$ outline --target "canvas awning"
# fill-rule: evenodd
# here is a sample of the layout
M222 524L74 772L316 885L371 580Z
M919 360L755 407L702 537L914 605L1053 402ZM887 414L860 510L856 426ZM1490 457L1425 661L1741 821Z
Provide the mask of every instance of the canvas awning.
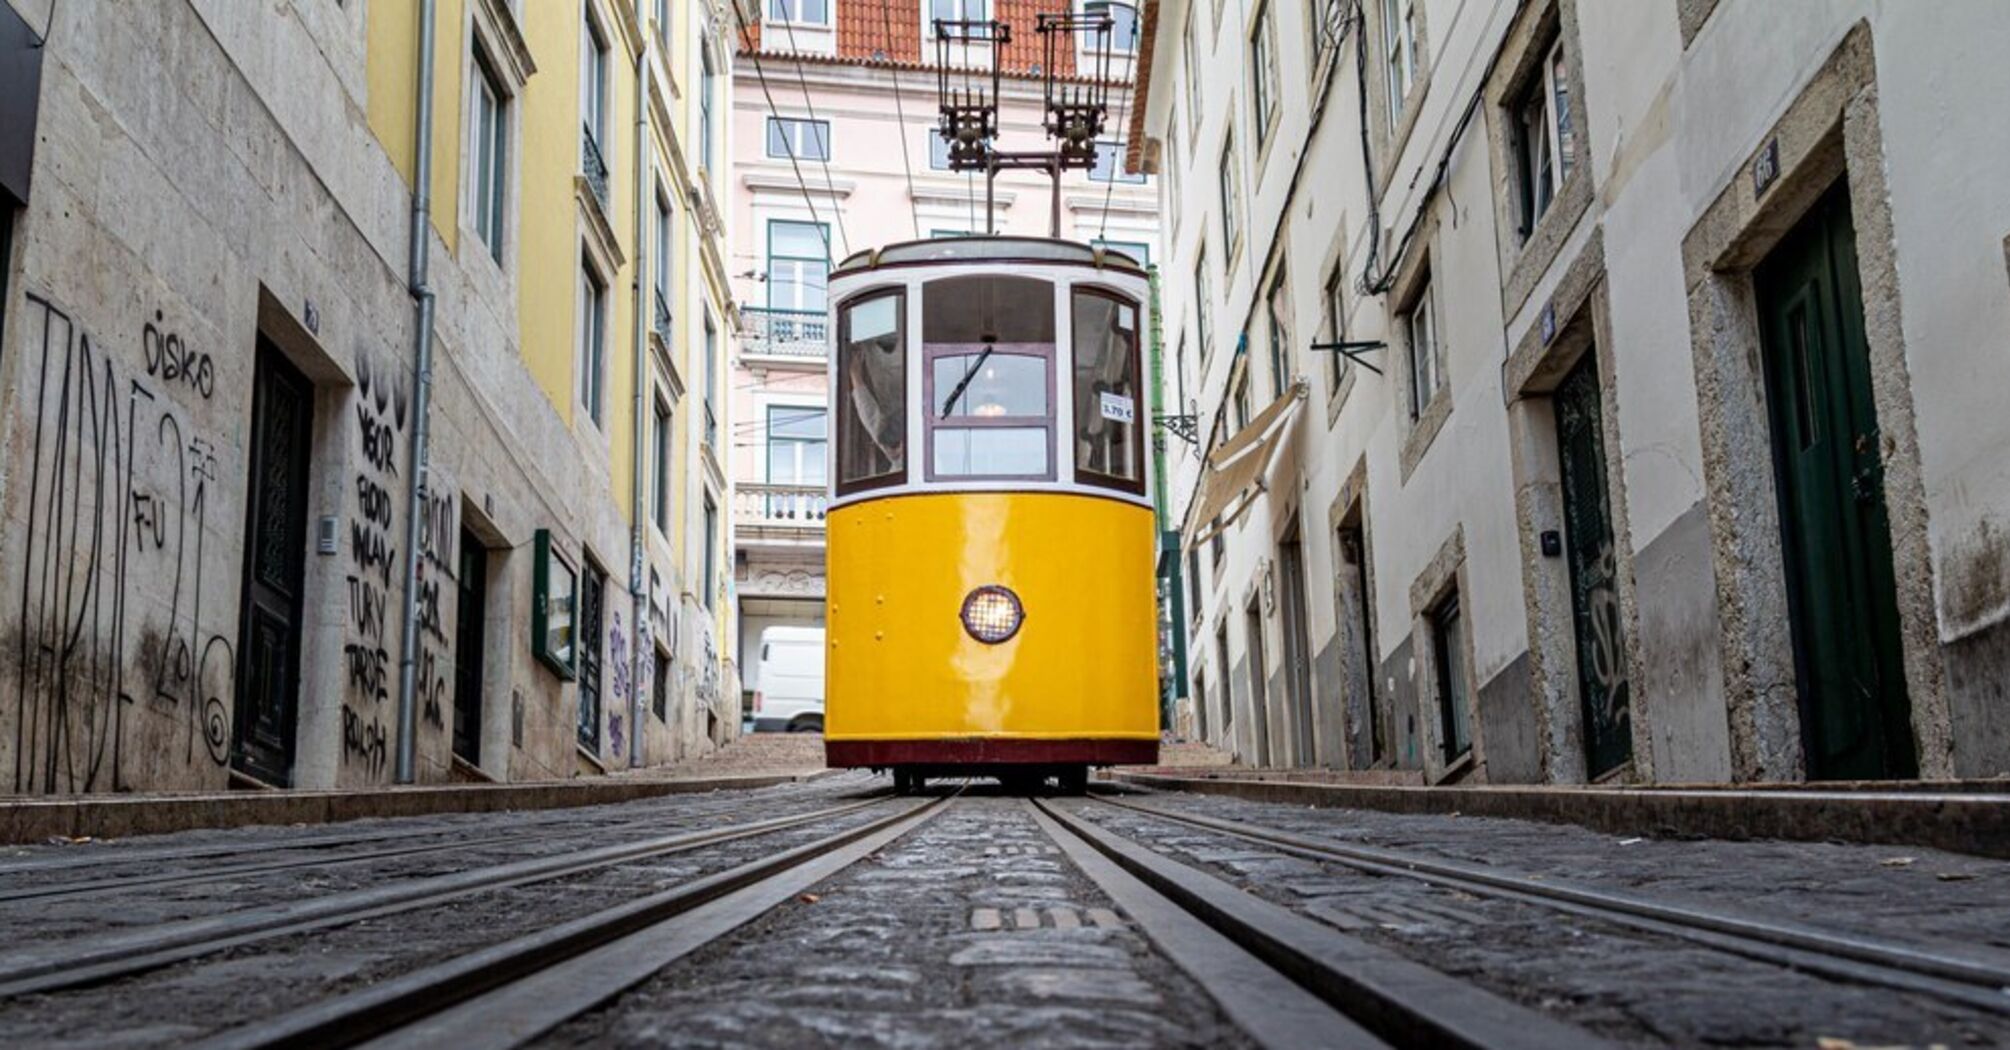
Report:
M1204 476L1188 517L1194 528L1189 546L1204 543L1239 519L1263 489L1268 467L1307 391L1301 379L1207 457Z

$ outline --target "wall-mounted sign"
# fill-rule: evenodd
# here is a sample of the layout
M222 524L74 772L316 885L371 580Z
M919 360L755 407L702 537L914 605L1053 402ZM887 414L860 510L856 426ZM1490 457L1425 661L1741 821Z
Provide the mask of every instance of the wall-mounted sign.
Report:
M577 647L575 642L578 593L578 570L552 545L550 530L538 529L534 536L533 652L535 656L563 680L572 680L576 675Z
M1778 138L1773 138L1761 149L1754 162L1752 175L1755 199L1762 196L1779 175Z
M1554 302L1546 303L1540 318L1541 342L1546 345L1553 341L1557 330L1556 316Z

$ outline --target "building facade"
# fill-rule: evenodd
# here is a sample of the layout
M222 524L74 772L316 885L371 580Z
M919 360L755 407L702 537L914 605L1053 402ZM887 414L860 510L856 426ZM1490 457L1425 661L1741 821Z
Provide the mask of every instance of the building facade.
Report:
M2010 578L2000 557L2010 505L2009 417L1989 407L2010 331L2010 194L1996 175L2010 155L1995 114L1945 100L2002 96L2010 82L1982 45L2010 34L2010 10L1967 4L1377 0L1148 2L1148 51L1131 162L1166 173L1165 324L1180 367L1167 381L1198 421L1199 445L1171 444L1191 600L1183 726L1255 765L1374 770L1421 782L1700 782L2000 776L2010 771Z
M821 625L824 614L824 527L828 343L825 277L836 259L896 242L982 233L1048 237L1056 207L1053 181L1040 172L1005 172L997 178L989 227L983 174L952 172L938 122L938 56L932 19L991 19L995 13L982 2L912 6L876 0L766 0L760 26L747 26L734 67L732 221L737 238L731 260L742 323L732 362L736 566L744 689L756 691L760 631L771 625ZM1095 169L1065 173L1058 191L1059 236L1123 251L1150 265L1158 251L1159 201L1150 179L1120 168L1138 42L1134 9L1124 4L1090 4L1112 18L1109 36L1057 46L1062 83L1081 86L1085 72L1102 69L1110 82L1110 120ZM1041 126L1044 48L1034 29L1037 13L1062 9L1025 0L1003 0L994 16L1011 26L1012 43L950 48L951 76L986 82L994 56L1004 72L998 149L1047 149Z
M0 693L0 760L17 794L559 778L677 760L736 732L727 498L716 428L728 425L706 334L732 329L718 163L727 150L731 9L687 0L369 2L169 0L120 7L9 0L0 6L0 77L32 105L7 110L0 152L24 169L6 185L0 383L6 407L0 505L12 542L0 558L10 656Z

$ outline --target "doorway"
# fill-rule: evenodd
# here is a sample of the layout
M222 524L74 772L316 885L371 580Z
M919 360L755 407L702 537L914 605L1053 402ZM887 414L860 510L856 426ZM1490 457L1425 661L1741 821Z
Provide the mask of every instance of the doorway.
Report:
M463 529L460 537L455 654L455 686L452 745L454 754L471 765L479 766L482 722L486 603L487 549L473 532Z
M1630 690L1618 581L1618 565L1607 479L1601 395L1596 348L1588 349L1559 384L1552 396L1557 432L1580 707L1583 721L1586 775L1595 780L1631 759Z
M1310 643L1302 542L1298 523L1294 519L1279 547L1279 569L1283 589L1284 681L1293 713L1292 726L1293 765L1303 767L1316 765L1318 760L1314 721L1309 649Z
M1252 596L1246 608L1246 635L1249 693L1249 705L1255 765L1260 768L1268 768L1272 763L1267 725L1265 669L1267 665L1264 646L1261 598L1260 594Z
M232 768L267 785L290 786L298 699L304 563L306 549L309 455L312 415L312 385L263 334L257 340L254 371L238 669L232 756Z
M1881 436L1874 404L1847 182L1838 181L1754 271L1795 658L1807 776L1811 779L1909 778L1918 775L1903 664L1890 532L1883 486Z

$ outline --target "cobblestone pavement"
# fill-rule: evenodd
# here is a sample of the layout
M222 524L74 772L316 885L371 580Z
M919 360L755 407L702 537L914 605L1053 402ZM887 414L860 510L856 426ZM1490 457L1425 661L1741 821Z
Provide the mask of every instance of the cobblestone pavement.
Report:
M1196 981L1178 967L1044 835L1026 802L979 783L913 831L537 1039L545 1046L1250 1046ZM1638 1046L1922 1046L2010 1046L2010 1010L1995 1013L1914 993L1839 981L1549 907L1381 876L1087 800L1063 805L1098 825L1320 923L1622 1044ZM886 780L850 771L781 787L674 796L577 810L444 816L192 833L87 845L21 847L0 853L0 985L23 950L96 944L183 924L541 859L885 798ZM1302 809L1223 797L1098 790L1115 797L1223 820L1773 920L1791 921L2010 964L2010 864L1928 851L1839 845L1625 839L1574 828L1503 820ZM170 1046L286 1013L812 842L887 814L885 801L790 828L474 894L314 930L263 937L90 987L0 997L0 1046ZM764 759L821 752L817 737L773 737Z

